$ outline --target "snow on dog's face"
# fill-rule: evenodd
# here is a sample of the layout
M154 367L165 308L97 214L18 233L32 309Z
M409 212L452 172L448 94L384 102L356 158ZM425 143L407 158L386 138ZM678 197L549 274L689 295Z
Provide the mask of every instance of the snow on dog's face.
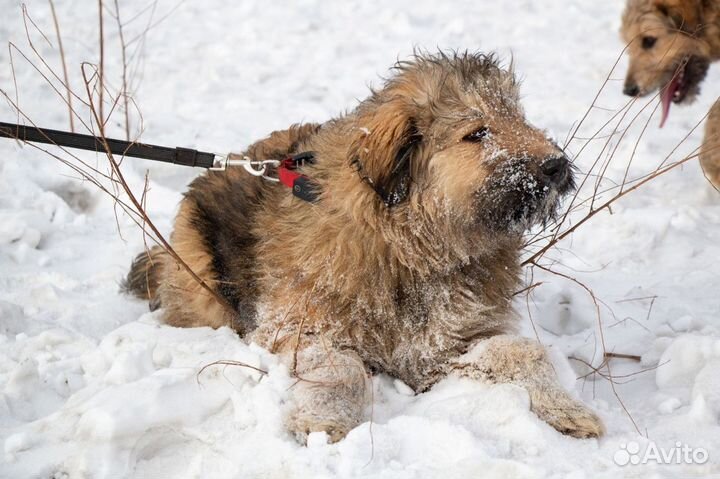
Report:
M572 168L562 151L540 131L527 123L519 103L518 86L511 71L503 70L492 56L467 54L420 56L409 62L401 62L396 67L396 74L355 112L357 136L350 149L350 157L361 175L380 194L391 209L401 210L406 208L433 219L447 218L458 227L502 234L518 235L534 224L547 221L555 212L560 198L573 187Z
M700 91L700 85L706 75L710 61L711 48L705 37L706 27L702 26L702 2L691 0L629 0L623 15L621 33L623 39L628 45L626 51L629 57L629 67L623 92L630 96L644 96L660 90L662 109L661 126L665 123L672 103L680 104L692 102Z

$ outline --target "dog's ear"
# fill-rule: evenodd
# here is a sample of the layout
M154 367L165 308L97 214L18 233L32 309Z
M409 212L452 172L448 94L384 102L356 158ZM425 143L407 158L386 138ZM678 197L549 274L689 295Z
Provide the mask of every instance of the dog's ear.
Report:
M698 0L655 0L654 5L661 15L667 18L674 28L686 33L694 33L700 23L702 15L702 1Z
M388 206L394 206L406 200L409 195L412 182L413 159L417 154L422 143L422 138L410 113L403 108L400 101L391 101L381 103L373 108L366 108L360 112L349 151L349 158L353 167L364 181L369 184Z

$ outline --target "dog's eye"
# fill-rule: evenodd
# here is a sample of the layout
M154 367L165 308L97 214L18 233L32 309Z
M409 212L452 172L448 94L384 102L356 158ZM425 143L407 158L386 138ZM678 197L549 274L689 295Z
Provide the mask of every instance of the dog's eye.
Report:
M463 137L463 141L476 142L480 142L488 136L490 132L487 127L483 127Z
M642 38L642 48L648 50L654 47L655 44L658 38L650 36L646 36Z

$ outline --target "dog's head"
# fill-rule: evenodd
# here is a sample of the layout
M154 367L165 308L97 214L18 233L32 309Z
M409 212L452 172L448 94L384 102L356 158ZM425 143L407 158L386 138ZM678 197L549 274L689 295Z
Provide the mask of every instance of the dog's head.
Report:
M661 89L662 113L662 124L666 120L671 103L689 103L697 96L708 69L711 56L711 48L706 39L706 27L703 23L703 0L629 0L623 15L621 33L623 39L627 44L627 52L629 56L629 67L624 87L624 93L630 96L643 96Z
M397 63L393 77L386 81L385 85L359 106L355 113L348 157L368 190L372 188L389 209L436 219L447 218L457 227L517 236L531 226L548 220L556 211L560 198L573 187L572 167L561 149L542 132L527 123L519 102L518 86L512 72L501 68L493 56L466 53L456 54L418 55L411 61Z

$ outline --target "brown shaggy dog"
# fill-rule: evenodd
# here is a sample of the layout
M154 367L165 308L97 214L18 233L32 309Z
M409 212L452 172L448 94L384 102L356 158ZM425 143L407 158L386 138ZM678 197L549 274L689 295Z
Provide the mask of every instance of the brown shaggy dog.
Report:
M232 311L223 308L161 249L138 257L127 280L127 289L163 307L165 321L176 326L234 326L242 336L281 355L300 382L292 389L296 407L286 424L301 440L310 431L326 431L334 441L368 418L369 395L368 374L383 372L401 379L419 393L451 373L490 382L518 384L528 390L533 411L557 430L576 437L600 436L603 427L596 415L562 389L544 349L534 341L505 334L513 330L511 298L519 283L519 250L525 229L552 216L562 195L573 187L571 167L560 149L524 119L513 74L500 68L492 57L476 54L421 56L396 65L393 77L349 114L320 125L293 126L251 146L246 155L259 159L282 159L293 153L313 151L317 161L302 168L316 183L320 198L314 203L302 202L284 187L248 175L239 169L204 174L192 183L180 207L172 238L173 249L232 305Z
M628 0L622 21L621 34L626 43L630 62L623 93L632 96L643 96L661 89L662 115L661 126L665 123L672 103L682 104L692 102L700 91L700 84L704 79L711 62L720 59L720 2L713 0ZM720 187L720 151L717 135L720 131L720 114L711 114L707 121L705 140L700 158L705 174L715 186ZM714 110L720 109L720 105L716 104Z

